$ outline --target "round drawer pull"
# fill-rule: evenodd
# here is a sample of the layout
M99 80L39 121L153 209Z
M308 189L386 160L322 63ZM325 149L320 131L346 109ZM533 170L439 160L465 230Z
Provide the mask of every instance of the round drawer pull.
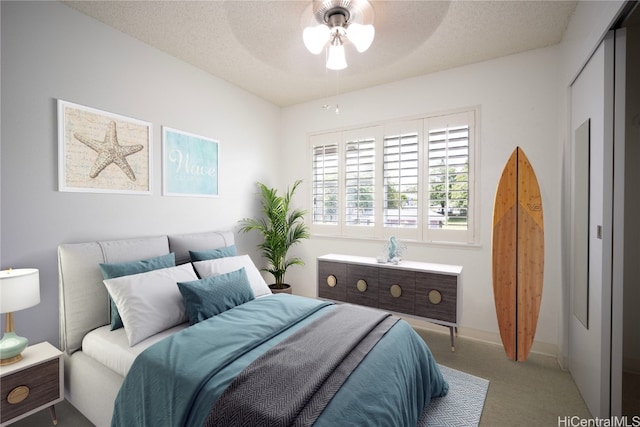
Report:
M368 286L366 281L363 279L359 279L361 280L358 280L356 285L359 292L365 292L366 291Z
M7 396L7 400L9 404L18 404L25 400L28 396L30 392L29 387L23 385L14 388Z
M428 298L429 302L435 305L441 303L442 299L442 295L440 291L433 289L434 290L430 290L428 294Z
M396 284L395 284L390 287L390 291L391 295L395 298L399 298L402 294L402 289L400 285Z
M329 275L327 278L327 285L330 287L335 287L337 283L337 278L333 275Z

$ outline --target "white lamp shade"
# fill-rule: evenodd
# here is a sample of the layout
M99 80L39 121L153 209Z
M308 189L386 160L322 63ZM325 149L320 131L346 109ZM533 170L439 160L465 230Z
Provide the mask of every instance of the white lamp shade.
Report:
M354 45L359 52L363 52L367 50L371 45L375 35L375 30L373 25L364 25L356 23L351 23L347 29L347 37Z
M341 43L338 45L330 45L329 50L326 66L327 68L333 70L341 70L347 68L344 47Z
M314 54L318 54L322 52L325 45L329 39L330 28L325 25L321 24L316 26L310 27L306 27L303 32L303 40L305 45L310 52Z
M40 301L39 269L12 269L10 270L4 270L0 271L0 313L14 312L37 305Z

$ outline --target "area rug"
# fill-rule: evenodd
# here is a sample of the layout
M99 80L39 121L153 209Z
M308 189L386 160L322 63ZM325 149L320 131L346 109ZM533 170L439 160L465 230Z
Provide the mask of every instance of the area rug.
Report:
M439 365L443 375L449 384L449 390L446 396L433 399L423 413L418 423L418 427L432 426L437 427L447 427L478 426L482 412L489 384L488 380L471 375L454 369Z

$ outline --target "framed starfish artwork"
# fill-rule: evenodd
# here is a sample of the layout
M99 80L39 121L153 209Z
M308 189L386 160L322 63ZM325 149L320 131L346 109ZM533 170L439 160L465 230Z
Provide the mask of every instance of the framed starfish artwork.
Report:
M163 194L170 196L183 196L218 197L219 163L219 142L213 139L163 126Z
M59 191L151 194L152 124L144 121L61 100L58 100L58 171Z

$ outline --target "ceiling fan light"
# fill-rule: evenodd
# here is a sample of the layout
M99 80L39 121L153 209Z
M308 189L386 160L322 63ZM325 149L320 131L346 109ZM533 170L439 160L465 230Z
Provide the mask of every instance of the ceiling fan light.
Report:
M326 64L326 68L333 70L341 70L347 68L347 65L345 55L344 46L341 44L334 45L332 44L329 48L328 56Z
M303 41L306 47L310 52L314 54L318 54L322 52L325 45L329 39L330 30L325 24L321 24L316 26L310 27L306 27L303 32Z
M346 33L347 37L354 45L359 52L363 52L367 50L371 45L375 35L375 30L373 25L364 25L354 22L349 25Z

